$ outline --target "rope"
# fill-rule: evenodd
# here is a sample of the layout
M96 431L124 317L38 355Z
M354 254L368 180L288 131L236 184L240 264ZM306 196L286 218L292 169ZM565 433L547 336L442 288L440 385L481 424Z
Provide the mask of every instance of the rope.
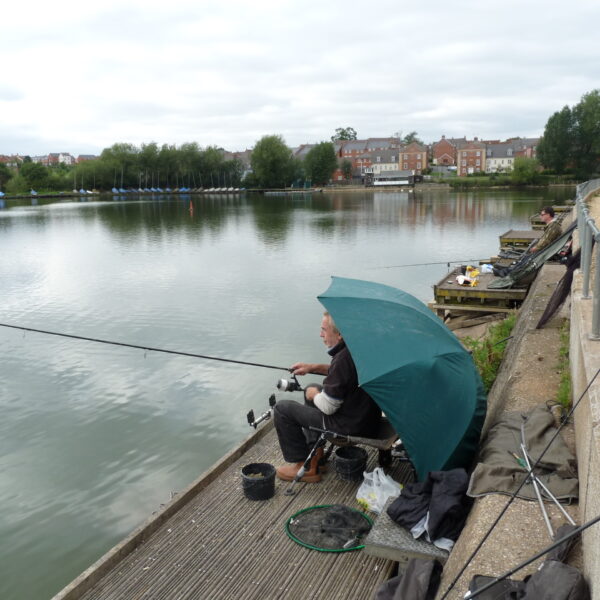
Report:
M477 554L512 503L523 486L529 478L525 477L517 489L513 493L504 507L476 548L465 562L458 573L449 585L444 594L440 600L445 600L449 593L454 587L468 566ZM538 466L547 451L562 429L568 421L596 378L600 373L600 369L598 369L578 399L560 425L541 453L533 466L531 466L530 473Z
M132 344L82 336L27 327L2 323L0 323L0 327L15 329L24 331L56 336L67 338L118 346L176 355L217 361L272 369L289 371L289 367L282 367L265 364L212 356L186 352L171 350L154 347Z

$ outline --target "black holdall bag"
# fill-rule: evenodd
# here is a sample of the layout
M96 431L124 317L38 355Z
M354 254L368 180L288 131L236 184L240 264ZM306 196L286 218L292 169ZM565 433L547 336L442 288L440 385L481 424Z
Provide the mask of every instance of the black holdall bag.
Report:
M576 542L579 536L573 536L548 552L546 559L535 573L528 576L522 581L503 579L474 598L481 600L590 600L591 596L588 585L581 571L563 562ZM469 587L469 592L475 592L496 579L495 577L476 575L472 578ZM561 539L577 528L569 524L564 524L556 531L556 539Z
M581 571L567 564L554 560L546 560L538 571L521 581L506 579L500 581L484 592L476 596L475 600L590 600L591 598L588 585ZM469 591L473 592L496 579L493 577L475 575L470 582Z

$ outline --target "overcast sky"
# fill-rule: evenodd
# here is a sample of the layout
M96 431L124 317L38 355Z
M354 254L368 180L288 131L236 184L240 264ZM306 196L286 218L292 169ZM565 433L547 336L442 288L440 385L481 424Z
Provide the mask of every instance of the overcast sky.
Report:
M289 146L328 140L337 127L353 126L361 139L416 131L426 143L447 136L494 139L541 135L548 117L563 106L576 104L584 93L600 87L600 2L596 0L547 1L531 0L422 2L326 0L224 0L219 2L196 0L104 0L100 2L57 0L50 2L6 2L0 12L0 154L97 153L116 142L217 145L233 151L249 148L265 134L281 134Z

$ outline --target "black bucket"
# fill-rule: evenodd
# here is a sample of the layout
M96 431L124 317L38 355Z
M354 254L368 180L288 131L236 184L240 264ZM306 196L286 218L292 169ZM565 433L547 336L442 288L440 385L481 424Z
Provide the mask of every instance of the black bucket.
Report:
M266 500L273 497L275 489L275 467L267 463L252 463L243 467L241 471L242 477L243 490L246 497L250 500Z
M367 451L362 448L354 446L344 446L336 449L335 454L335 468L338 475L342 480L359 481L363 478L363 473L366 467L368 455Z

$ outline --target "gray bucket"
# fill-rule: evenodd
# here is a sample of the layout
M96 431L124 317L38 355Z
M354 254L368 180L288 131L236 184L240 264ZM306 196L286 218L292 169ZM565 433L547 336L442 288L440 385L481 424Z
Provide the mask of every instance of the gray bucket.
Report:
M252 463L243 467L241 471L244 495L250 500L266 500L273 497L275 489L275 467L268 463Z
M366 467L368 455L367 451L363 448L355 446L344 446L336 449L335 454L335 466L336 472L341 479L352 481L360 481L363 477L363 473Z

